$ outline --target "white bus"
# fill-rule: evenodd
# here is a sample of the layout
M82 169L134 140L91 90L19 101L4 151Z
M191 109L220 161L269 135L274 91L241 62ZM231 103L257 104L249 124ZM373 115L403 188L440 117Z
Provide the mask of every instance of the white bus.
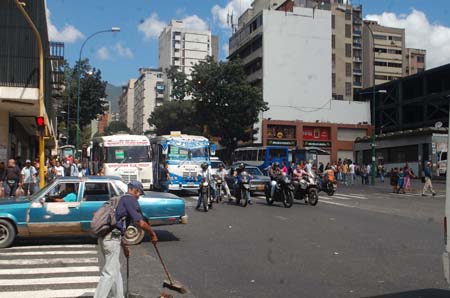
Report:
M209 165L210 160L210 144L208 139L202 136L187 135L172 131L170 135L159 136L151 138L154 185L158 188L162 188L160 184L160 178L164 164L167 163L170 177L168 184L168 190L198 189L199 185L198 176L201 171L201 164L206 161ZM214 149L211 152L215 154Z
M105 175L120 176L124 182L128 182L132 180L137 180L141 182L145 189L152 189L152 171L151 158L150 141L145 135L139 135L119 134L110 136L97 137L93 140L91 157L93 165L99 169L103 167Z

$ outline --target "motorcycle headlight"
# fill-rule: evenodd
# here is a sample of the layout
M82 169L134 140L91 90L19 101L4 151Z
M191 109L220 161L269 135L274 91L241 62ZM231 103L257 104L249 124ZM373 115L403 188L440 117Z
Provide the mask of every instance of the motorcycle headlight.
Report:
M208 182L203 182L202 186L203 185L205 187L209 186L208 185Z

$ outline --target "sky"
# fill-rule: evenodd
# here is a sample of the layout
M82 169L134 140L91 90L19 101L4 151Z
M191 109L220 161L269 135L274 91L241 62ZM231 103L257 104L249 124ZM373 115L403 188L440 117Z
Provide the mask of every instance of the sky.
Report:
M225 59L228 53L228 39L232 33L227 23L227 15L232 13L236 22L238 16L249 7L253 0L132 0L128 1L110 0L46 0L50 41L61 41L65 43L65 57L72 65L78 58L82 44L89 35L101 30L107 30L113 27L120 27L120 32L113 33L109 32L96 35L86 43L82 53L82 58L88 58L92 66L101 70L103 79L116 86L125 85L129 79L137 77L139 67L158 67L158 38L161 31L172 19L182 20L192 29L210 29L212 33L219 36L219 59ZM427 69L450 63L450 0L352 0L353 5L362 4L364 18L378 21L382 25L393 27L406 28L406 47L427 49Z

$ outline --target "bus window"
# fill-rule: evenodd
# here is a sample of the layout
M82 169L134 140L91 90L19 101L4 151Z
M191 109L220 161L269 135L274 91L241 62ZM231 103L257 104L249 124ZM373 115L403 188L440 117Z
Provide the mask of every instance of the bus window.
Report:
M119 146L115 147L107 147L106 158L107 158L106 162L111 163L120 163L125 161L128 162L138 163L141 162L150 162L149 147L147 146Z
M286 150L282 149L277 149L271 148L269 152L270 156L270 158L285 159L287 158L286 154Z
M249 156L248 160L255 161L257 160L257 151L255 150L249 150Z

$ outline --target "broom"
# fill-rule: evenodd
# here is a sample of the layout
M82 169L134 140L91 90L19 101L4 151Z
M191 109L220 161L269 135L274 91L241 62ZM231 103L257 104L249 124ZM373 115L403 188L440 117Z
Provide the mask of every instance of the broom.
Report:
M180 283L173 280L170 275L166 266L164 262L156 245L155 243L154 246L156 252L163 267L165 272L168 279L163 281L163 287L176 291L182 294L183 294L187 293L187 289Z

